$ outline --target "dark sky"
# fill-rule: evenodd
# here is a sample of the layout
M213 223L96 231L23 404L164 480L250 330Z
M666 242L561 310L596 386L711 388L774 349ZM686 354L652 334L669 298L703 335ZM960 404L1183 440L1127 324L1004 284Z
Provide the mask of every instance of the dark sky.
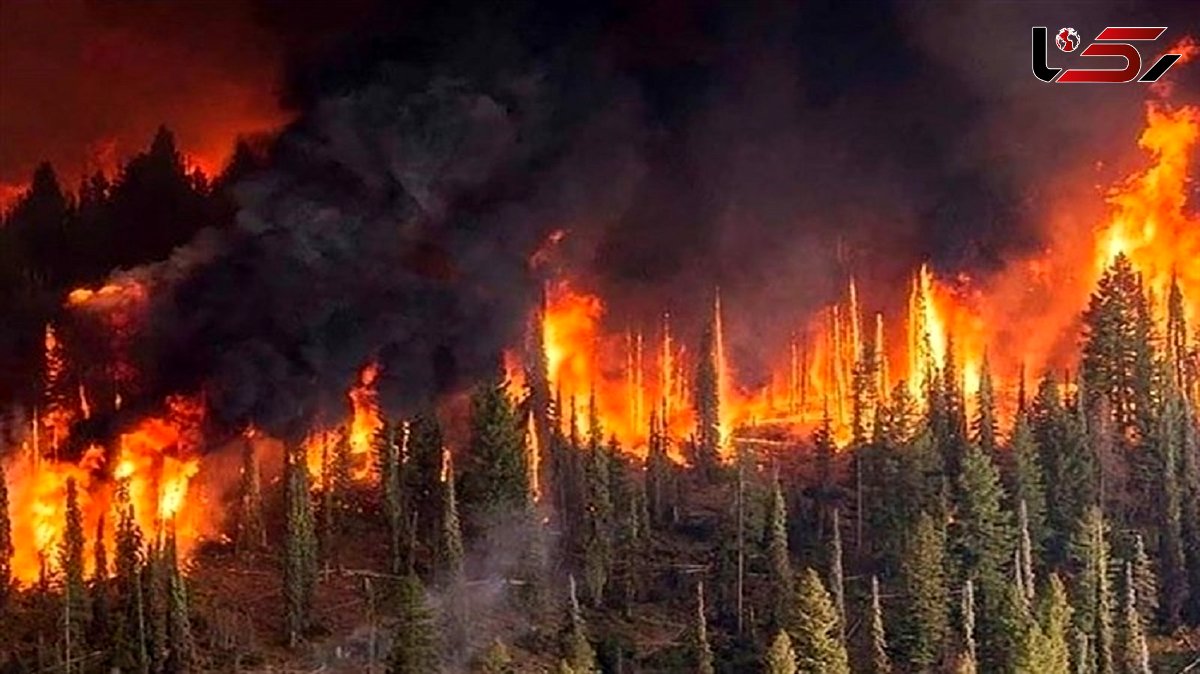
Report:
M71 182L98 147L132 152L161 121L177 129L182 147L213 162L237 134L294 120L275 158L275 182L314 194L348 219L391 224L355 201L361 190L391 185L406 196L464 265L487 266L486 250L515 254L556 228L569 231L560 251L574 278L605 296L616 325L646 324L664 309L695 319L720 285L736 356L774 353L787 332L855 273L870 298L867 309L887 308L916 264L929 260L945 276L963 272L980 279L1042 245L1047 210L1067 204L1085 228L1102 205L1101 189L1137 164L1136 139L1145 102L1161 95L1146 85L1066 86L1040 83L1030 72L1030 26L1073 27L1087 40L1106 25L1168 25L1163 44L1200 31L1200 4L1192 2L716 2L701 0L612 0L587 4L512 2L307 3L266 0L21 3L0 0L0 183L18 181L43 157L60 163ZM320 245L350 234L303 221L304 208L271 191L273 202L249 203L250 216L285 213L297 229L272 225L282 239ZM330 307L372 294L360 278L331 278ZM361 343L343 355L332 379L339 385L378 344ZM359 187L345 192L313 168L313 154L340 167ZM1195 67L1173 73L1173 103L1196 99ZM293 265L300 257L268 251L261 264ZM206 270L215 290L229 283L219 261ZM442 135L470 142L471 153L437 145ZM1074 58L1051 48L1053 62L1069 66ZM250 325L221 328L240 340ZM221 297L212 316L233 315ZM304 279L306 268L292 266L280 271Z

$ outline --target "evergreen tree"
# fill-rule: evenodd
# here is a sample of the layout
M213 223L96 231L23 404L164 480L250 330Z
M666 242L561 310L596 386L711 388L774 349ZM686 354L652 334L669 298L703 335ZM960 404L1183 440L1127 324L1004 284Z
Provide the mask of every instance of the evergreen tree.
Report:
M147 649L151 672L162 672L165 668L170 647L168 629L169 595L166 553L161 532L156 533L154 542L148 547L146 563L143 570L143 585L145 592L146 605L144 610L148 627L147 632Z
M975 580L983 609L979 629L983 662L994 663L1002 662L1007 651L1003 645L1007 635L1003 619L1007 588L1004 576L1005 561L1013 547L1010 522L1007 511L1002 508L1003 493L998 474L989 456L977 447L971 445L964 456L960 476L958 505L954 521L951 526L953 559L961 578Z
M286 611L285 616L285 632L288 643L293 647L297 645L310 625L311 608L315 589L317 569L316 550L317 545L308 484L308 473L302 449L288 450L284 467L286 523L283 578Z
M696 440L696 455L697 467L711 478L719 462L719 451L722 443L720 424L719 374L717 360L715 326L711 321L703 332L698 353L694 387L694 404L697 421Z
M889 657L878 580L876 576L871 577L871 604L869 621L867 627L868 654L867 667L863 670L868 674L890 674L892 670L892 665Z
M168 650L164 671L169 674L186 674L195 668L195 645L192 634L187 593L185 581L179 568L174 527L172 523L165 549L168 589L169 589L167 621Z
M65 525L59 555L59 563L64 575L64 593L63 628L65 661L70 662L85 650L84 636L87 617L86 590L84 575L84 539L83 524L75 478L67 478L66 485Z
M1158 528L1158 556L1161 582L1161 595L1152 594L1151 588L1138 587L1139 603L1145 608L1157 603L1161 608L1162 623L1169 629L1177 628L1182 621L1183 605L1189 591L1186 564L1183 521L1183 491L1179 477L1181 465L1180 456L1186 442L1184 427L1187 423L1186 401L1168 378L1166 398L1160 417L1155 443L1160 453L1157 472L1158 482L1155 490L1158 512L1155 518ZM1145 624L1153 624L1148 616Z
M452 465L448 465L445 479L441 484L441 511L439 518L441 529L439 540L439 566L444 580L447 584L456 585L464 581L464 549Z
M503 383L492 380L479 385L471 396L470 438L462 472L459 477L458 492L470 526L483 529L487 517L524 512L529 491L528 486L527 454L520 419L507 393Z
M1097 674L1110 674L1114 672L1113 655L1112 602L1108 566L1109 554L1106 536L1106 527L1100 508L1092 506L1078 526L1075 540L1072 545L1072 555L1075 568L1075 599L1071 602L1075 609L1075 629L1088 634L1089 658Z
M600 670L598 664L595 651L588 638L586 628L577 596L575 578L571 575L568 579L569 585L569 607L567 623L563 635L563 645L565 670L577 674L599 674Z
M1070 555L1070 540L1090 505L1097 501L1098 491L1095 482L1096 473L1092 453L1086 440L1081 414L1070 414L1064 406L1058 384L1048 372L1041 382L1031 408L1031 425L1042 469L1044 485L1070 485L1071 488L1047 489L1046 496L1047 563L1053 567L1060 568L1067 563Z
M236 545L239 552L252 552L266 548L266 532L263 516L261 477L254 441L248 438L243 441Z
M1139 533L1135 533L1132 537L1132 548L1127 559L1132 568L1132 579L1136 590L1137 602L1136 607L1143 625L1153 625L1159 608L1158 597L1159 588L1152 562L1146 551L1143 536Z
M910 534L908 545L899 570L899 586L904 589L896 644L906 660L919 668L930 668L938 662L948 629L948 592L945 571L944 536L934 520L927 514L921 514Z
M981 365L979 386L976 401L977 413L972 425L973 439L975 443L987 456L994 457L998 446L998 425L995 406L995 396L986 352Z
M1033 603L1036 585L1036 579L1033 562L1033 550L1029 526L1028 511L1025 501L1020 501L1018 508L1018 520L1019 544L1017 558L1017 577L1022 586L1028 602Z
M402 490L407 502L401 511L415 515L418 529L414 534L417 540L430 541L437 539L442 513L440 506L443 490L441 475L445 443L441 427L434 410L428 409L415 417L409 426L402 475Z
M1193 624L1200 624L1200 423L1194 411L1188 410L1185 415L1182 434L1180 464L1181 500L1181 541L1185 566L1186 583L1189 593L1185 608L1185 617Z
M692 657L697 674L715 674L712 651L708 640L707 619L705 608L703 583L699 582L697 586L697 595L696 612L692 650Z
M843 558L840 528L839 510L835 507L832 512L832 536L829 554L829 578L831 594L838 617L840 636L844 640L847 624L845 606Z
M961 630L963 641L963 648L959 654L956 670L957 674L974 674L978 669L978 650L975 635L976 622L974 585L972 580L968 579L964 586L962 594L961 617Z
M401 454L397 436L397 426L385 422L374 438L382 496L383 512L389 535L389 566L392 574L399 574L410 557L406 550L406 544L409 539L407 534L406 519L403 499ZM400 432L407 433L406 427Z
M9 513L8 494L6 478L2 460L0 462L0 609L4 608L13 585L12 560L15 550L12 538L11 522Z
M848 655L844 644L839 637L837 613L832 600L816 572L810 568L801 572L797 587L796 608L791 618L791 625L788 631L797 657L797 672L805 674L849 674Z
M106 650L110 645L112 636L111 613L111 601L108 577L109 573L108 555L105 543L105 529L106 517L102 514L97 523L93 547L93 575L91 581L91 600L92 612L89 630L89 640L93 646Z
M1043 470L1034 437L1026 414L1020 411L1014 424L1009 445L1013 463L1013 473L1010 492L1012 501L1018 505L1018 511L1024 511L1024 529L1029 540L1029 554L1031 561L1040 560L1048 538L1046 523L1046 492L1043 481Z
M670 460L667 454L667 444L665 434L658 421L657 412L651 411L645 481L651 523L657 527L661 526L668 521L668 485L671 468Z
M438 671L439 666L435 631L432 616L425 599L425 591L419 579L410 573L400 581L396 600L397 620L390 659L387 670L388 674L427 674Z
M473 671L483 674L516 674L511 655L503 641L497 638L492 641L488 648L482 655Z
M1131 563L1126 562L1124 569L1124 590L1120 609L1121 619L1119 634L1119 641L1116 646L1119 655L1120 671L1124 674L1151 674L1148 649L1141 615L1138 608L1136 581Z
M769 593L772 602L769 614L771 624L775 627L787 626L791 621L792 603L791 599L794 595L794 579L788 546L788 530L786 505L777 474L773 480L766 532L767 537L766 558L768 563Z
M118 523L116 534L115 576L119 601L114 641L113 665L124 671L143 673L148 670L149 665L142 579L143 551L142 534L134 515L134 507L130 500L128 479L118 480L114 498L114 506L118 514Z
M787 632L779 630L772 641L764 659L764 674L796 674L798 667L796 656Z
M1052 574L1047 585L1048 591L1041 603L1038 622L1031 624L1015 660L1015 674L1072 674L1069 637L1071 609L1067 599L1065 586L1056 574Z
M818 525L817 536L824 537L824 525L831 519L830 511L834 508L840 493L835 481L834 464L837 448L832 426L832 421L827 407L821 424L813 435L814 452L816 467L816 484L812 490L812 496L816 503L817 509L816 514Z

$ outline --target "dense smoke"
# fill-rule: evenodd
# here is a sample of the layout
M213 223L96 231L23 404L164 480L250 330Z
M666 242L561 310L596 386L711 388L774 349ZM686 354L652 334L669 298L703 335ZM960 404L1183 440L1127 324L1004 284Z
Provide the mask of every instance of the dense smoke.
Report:
M725 300L731 354L740 377L750 385L795 325L855 273L877 309L887 309L910 270L926 259L944 274L966 272L979 279L1046 243L1044 209L1061 180L1060 167L1120 161L1127 152L1106 147L1103 138L1133 138L1145 89L1048 87L1028 76L1028 26L1123 18L1079 16L1079 7L966 5L938 15L886 4L870 12L838 5L716 7L705 3L600 4L585 12L514 3L493 11L439 4L377 9L335 50L292 62L287 99L304 112L273 149L269 167L240 186L237 226L218 235L220 250L168 293L155 296L146 348L154 392L204 387L218 420L296 433L321 414L344 407L344 393L364 363L377 358L383 366L382 394L389 409L435 394L493 370L502 347L515 343L538 286L527 260L554 229L568 232L552 259L607 299L613 324L650 327L663 309L680 318L682 335L694 332L718 285ZM1098 208L1100 176L1071 174L1082 221ZM1134 16L1184 32L1187 10L1171 7Z

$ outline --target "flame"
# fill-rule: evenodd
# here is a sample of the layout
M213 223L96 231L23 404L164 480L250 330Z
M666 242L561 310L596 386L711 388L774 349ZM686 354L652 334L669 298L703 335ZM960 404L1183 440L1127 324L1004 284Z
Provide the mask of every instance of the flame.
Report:
M373 361L363 368L360 374L358 384L348 392L352 410L349 438L351 456L354 463L352 469L354 478L360 480L368 478L372 469L372 463L370 459L372 441L375 435L382 427L376 383L379 372L379 364Z
M116 514L110 512L116 481L126 481L137 523L146 541L158 541L167 524L174 523L180 556L186 561L202 537L212 532L218 521L206 500L192 488L193 480L201 470L199 430L204 408L196 399L171 398L165 416L145 418L118 436L111 446L91 445L77 462L45 460L28 451L5 466L10 488L14 544L13 571L18 584L29 585L58 571L57 549L65 527L65 497L68 479L76 481L86 537L95 531L101 516L114 523ZM107 526L105 543L112 549L115 527ZM90 555L85 558L88 573L92 573ZM96 542L87 537L88 547Z

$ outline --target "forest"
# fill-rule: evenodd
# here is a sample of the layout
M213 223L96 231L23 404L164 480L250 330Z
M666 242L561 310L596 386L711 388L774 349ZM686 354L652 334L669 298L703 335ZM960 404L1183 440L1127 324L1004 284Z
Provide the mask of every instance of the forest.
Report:
M931 359L915 396L907 381L881 393L876 349L863 349L853 366L851 440L837 443L829 411L810 436L766 441L743 428L723 430L714 324L697 341L691 396L696 426L686 434L672 433L658 405L649 415L646 447L625 447L603 427L593 395L567 395L551 386L544 345L534 339L519 382L499 364L454 407L435 399L402 418L384 418L372 435L367 465L358 466L345 428L316 455L302 442L257 441L251 429L236 446L236 474L219 535L182 556L171 520L149 532L139 525L129 481L116 473L113 497L93 532L85 532L80 490L70 477L56 514L62 534L34 582L22 582L13 568L14 522L31 514L12 510L4 473L0 477L0 672L366 671L371 672L714 672L819 673L990 672L1034 674L1142 674L1195 670L1200 644L1200 364L1179 283L1155 305L1135 264L1119 253L1104 271L1082 315L1077 369L1023 374L1016 401L1000 400L985 359L976 393L967 395L951 339L938 367ZM158 260L206 226L227 227L237 212L227 188L259 161L251 147L240 145L227 172L212 179L189 169L164 128L112 178L94 175L72 192L44 164L0 225L0 299L5 307L4 398L14 402L31 396L15 382L41 382L41 329L73 287L101 282L109 271Z

